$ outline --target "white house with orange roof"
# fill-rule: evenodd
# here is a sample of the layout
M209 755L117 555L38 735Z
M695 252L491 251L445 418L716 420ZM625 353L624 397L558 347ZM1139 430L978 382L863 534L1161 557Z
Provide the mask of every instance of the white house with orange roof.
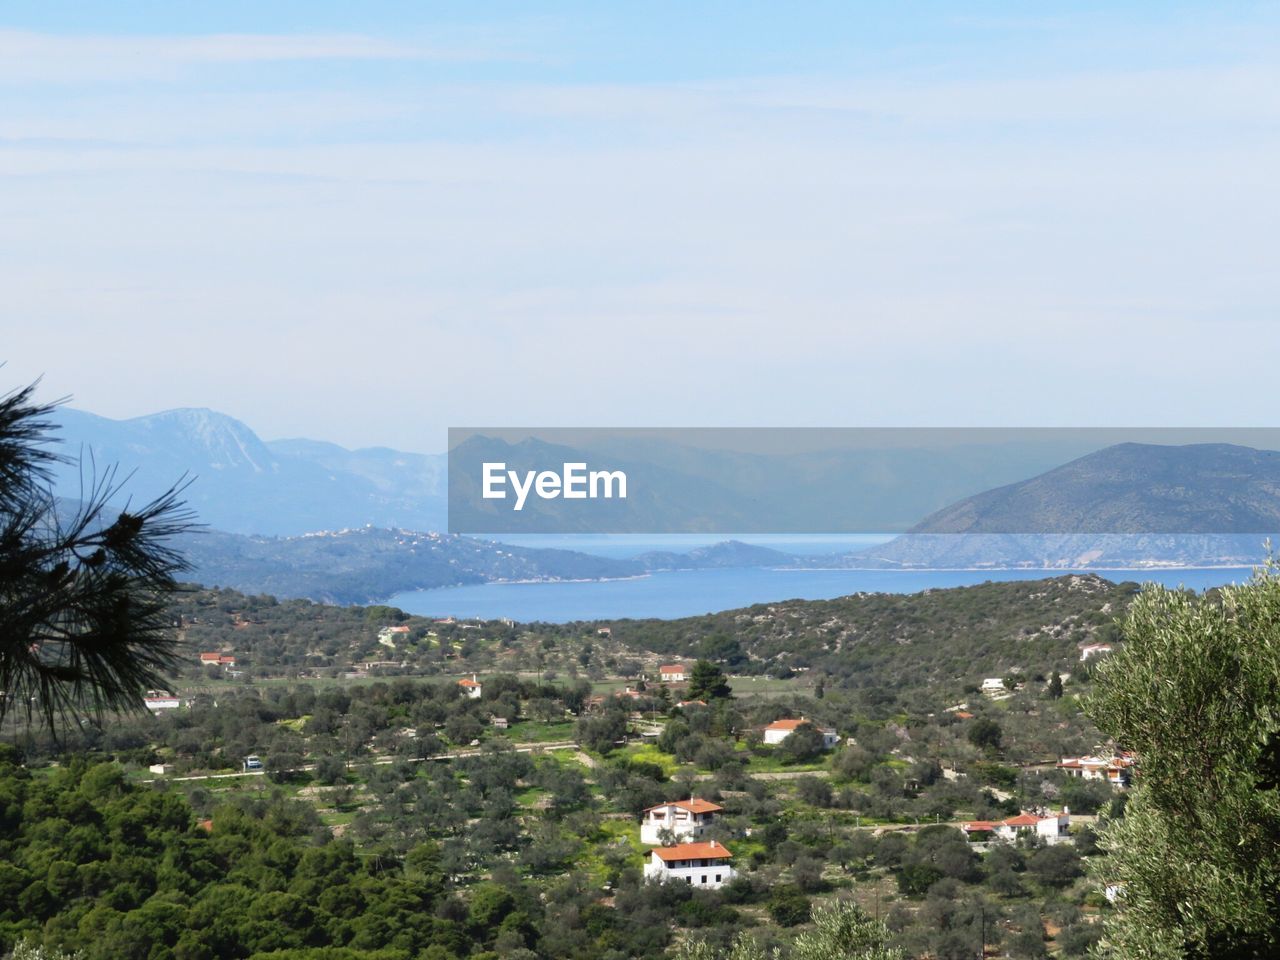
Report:
M465 678L458 681L458 685L462 688L467 698L472 699L480 699L482 695L482 685L478 680L474 673L470 679Z
M662 844L664 831L669 831L671 838L677 841L696 840L712 824L723 810L721 806L701 798L690 798L686 800L669 801L650 807L643 812L641 826L641 842L647 844Z
M661 682L666 683L680 683L687 681L688 673L684 664L667 664L659 666L659 674Z
M221 666L228 670L234 667L237 662L236 657L215 652L201 652L199 658L201 663L207 665Z
M692 886L708 889L716 889L730 882L737 875L730 863L732 855L728 848L713 840L709 842L696 842L667 847L658 847L652 850L644 868L644 876L649 880L663 882L682 882Z
M179 697L165 691L148 690L144 698L145 707L154 712L169 709L177 709L182 705Z
M823 737L823 745L825 749L830 749L839 744L839 737L837 732L834 728L826 727L819 727L807 718L802 717L797 719L783 719L777 720L765 727L763 733L763 743L770 745L776 745L781 743L801 726L807 724L815 726L821 733Z
M1001 821L974 821L963 824L962 829L972 839L975 835L990 834L992 839L1011 842L1023 836L1033 836L1048 844L1052 844L1069 839L1070 817L1069 810L1065 807L1058 813L1042 813L1024 812Z
M1132 769L1136 764L1136 758L1130 754L1118 754L1110 757L1096 756L1068 757L1061 760L1056 766L1066 774L1080 779L1104 781L1116 788L1123 789L1128 787L1132 778Z

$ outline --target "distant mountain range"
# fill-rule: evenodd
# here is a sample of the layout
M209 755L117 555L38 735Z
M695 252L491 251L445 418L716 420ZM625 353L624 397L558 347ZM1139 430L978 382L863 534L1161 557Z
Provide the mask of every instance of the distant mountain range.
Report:
M247 425L229 416L206 409L178 409L127 420L113 420L69 408L59 408L53 418L60 426L61 452L75 460L55 470L56 491L65 498L80 499L81 473L118 464L117 478L130 477L126 492L137 502L159 494L184 475L195 478L184 496L203 522L214 528L235 533L286 536L315 531L374 526L437 530L446 527L445 456L409 453L383 448L348 450L334 444L301 439L262 441Z
M180 546L194 561L196 578L207 584L336 602L371 602L402 591L506 580L565 580L631 577L654 571L739 567L954 568L1084 568L1253 564L1262 559L1267 531L1280 531L1280 453L1231 444L1120 444L1087 454L1029 477L937 504L940 495L1044 461L1058 447L1030 444L999 451L972 446L952 452L957 474L944 484L927 480L944 469L942 453L906 449L763 457L718 450L698 451L656 441L642 442L630 452L652 472L627 522L666 514L691 519L728 503L750 533L749 518L785 506L773 502L781 488L813 502L837 502L841 477L845 480L843 502L858 505L842 522L882 507L902 516L925 505L933 511L892 542L837 556L798 556L733 540L685 552L657 551L626 560L422 532L446 527L446 457L375 448L353 450L306 439L263 441L242 422L212 411L185 408L121 422L62 407L62 451L85 464L58 466L55 487L62 497L79 498L81 472L115 465L135 502L158 494L184 474L195 477L185 496L210 531L185 537ZM519 465L524 458L582 456L579 450L476 438L474 452ZM627 464L622 447L612 450L615 464Z

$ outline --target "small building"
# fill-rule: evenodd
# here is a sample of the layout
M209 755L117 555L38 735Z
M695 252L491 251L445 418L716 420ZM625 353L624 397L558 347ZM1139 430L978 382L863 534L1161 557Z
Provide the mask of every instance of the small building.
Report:
M983 680L980 689L983 694L989 696L997 696L1007 694L1008 690L1002 678L987 678Z
M411 629L405 625L383 627L378 633L378 642L382 645L395 649L397 639L407 639Z
M458 681L458 685L462 688L467 698L472 699L480 699L482 695L482 685L477 679L474 673L470 679L465 678Z
M201 652L199 658L201 663L207 665L221 666L225 669L230 669L235 667L237 662L235 657L214 652Z
M492 716L489 723L495 728L501 730L507 730L509 726L509 721L507 717Z
M802 725L817 726L806 718L802 717L797 719L781 719L775 721L764 728L763 739L765 744L776 745L781 743ZM817 727L823 738L823 749L831 749L839 744L839 736L834 728L824 727Z
M678 702L677 706L683 709L688 709L694 707L707 707L708 705L705 700L698 699L694 700L683 700Z
M995 841L1012 842L1022 836L1034 836L1046 843L1053 844L1069 838L1070 817L1068 809L1064 807L1060 813L1039 813L1023 812L1016 816L1000 821L976 821L965 823L961 829L971 838L987 834Z
M680 882L707 889L716 889L730 882L737 875L730 864L732 855L728 848L713 840L709 842L686 843L668 847L657 847L651 851L644 869L644 875L648 880L662 882Z
M1123 753L1108 757L1097 756L1065 757L1055 766L1067 775L1086 780L1102 780L1119 789L1126 789L1131 783L1133 769L1136 764L1136 759L1132 754Z
M1093 657L1110 654L1113 649L1112 645L1107 643L1091 643L1080 646L1080 661L1085 662Z
M687 672L686 667L682 664L668 664L660 666L659 671L660 680L664 683L681 683L687 681Z
M182 705L180 698L171 694L150 690L144 698L144 703L147 709L153 712L178 708Z
M673 839L680 841L694 840L701 836L723 810L721 806L701 798L691 798L687 800L668 801L646 809L642 814L641 831L641 842L647 844L661 844L663 831L669 831Z
M149 765L149 772L158 775L168 775L172 770L172 765L167 763L159 763L155 764Z

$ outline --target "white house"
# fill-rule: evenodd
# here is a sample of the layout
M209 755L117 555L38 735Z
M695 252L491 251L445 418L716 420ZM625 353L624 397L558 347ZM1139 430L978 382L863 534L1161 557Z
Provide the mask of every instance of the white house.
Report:
M682 664L669 664L660 666L659 673L661 682L666 683L678 683L686 681L687 677L686 667Z
M378 639L379 643L390 648L395 648L397 639L407 639L411 629L406 625L384 626L378 633Z
M1110 654L1113 648L1110 644L1104 643L1093 643L1080 646L1080 661L1084 662L1095 656Z
M815 725L806 718L802 717L798 719L782 719L775 721L764 728L763 737L763 743L771 745L776 745L781 743L803 724ZM827 727L817 727L823 738L824 749L831 749L838 745L839 737L835 729Z
M176 709L181 706L181 701L177 696L161 691L148 691L144 699L145 707L154 712L163 710Z
M1016 816L1000 821L977 821L965 823L962 828L965 833L971 836L978 834L990 834L992 839L1011 842L1022 836L1035 836L1046 843L1053 844L1069 838L1070 817L1068 809L1064 807L1061 812L1040 814L1024 812Z
M730 882L736 875L729 862L733 854L726 847L714 841L690 843L667 847L659 847L652 850L644 869L645 879L663 882L683 882L689 885L712 889L718 888Z
M1002 678L985 678L981 685L981 691L984 695L991 696L997 696L1008 693L1007 689Z
M1102 780L1116 788L1123 789L1129 786L1132 776L1132 769L1136 764L1136 758L1131 754L1123 753L1111 757L1091 756L1064 758L1055 766L1067 775L1087 780Z
M653 806L643 811L641 826L641 842L647 844L662 844L662 831L669 830L676 841L696 840L724 809L719 805L697 797L686 800L670 801Z
M462 688L467 698L472 699L479 699L482 695L482 685L477 679L474 673L471 679L464 678L458 681L458 685Z

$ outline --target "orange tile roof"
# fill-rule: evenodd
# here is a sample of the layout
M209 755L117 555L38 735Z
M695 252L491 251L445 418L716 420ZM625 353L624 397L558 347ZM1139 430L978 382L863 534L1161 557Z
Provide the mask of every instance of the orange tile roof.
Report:
M646 808L646 811L668 806L675 806L696 814L723 811L722 806L700 798L695 799L670 801L662 803Z
M806 718L798 719L783 719L777 720L767 726L765 729L776 730L796 730L800 725L812 723Z
M712 842L698 842L655 848L651 853L665 862L698 859L728 859L732 857L731 852L725 846Z
M1003 820L1002 825L1011 827L1028 826L1033 826L1039 823L1041 819L1048 819L1029 814L1024 813L1014 817Z
M995 823L988 821L974 821L964 824L963 829L967 832L974 832L981 831L990 832L995 829Z
M478 682L470 679L462 679L458 681L459 685L466 687L477 687L482 685Z
M660 666L660 673L675 672L683 673L686 669L684 665L678 664L673 665L664 665Z

